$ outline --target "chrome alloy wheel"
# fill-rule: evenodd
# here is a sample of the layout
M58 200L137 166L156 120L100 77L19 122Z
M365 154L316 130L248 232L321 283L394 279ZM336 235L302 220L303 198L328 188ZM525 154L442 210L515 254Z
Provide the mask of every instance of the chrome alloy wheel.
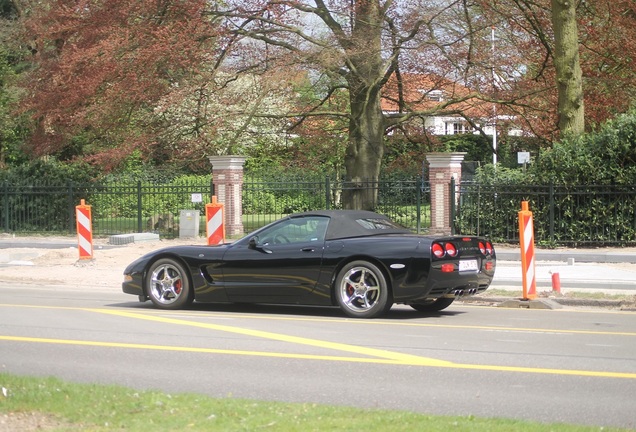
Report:
M336 295L338 303L343 311L348 315L354 317L362 317L367 318L374 317L387 312L391 305L388 287L383 273L374 265L370 263L362 261L357 261L348 265L341 271L337 280L337 288Z
M179 301L182 296L187 296L186 289L187 284L186 277L182 268L175 263L169 260L160 260L152 267L149 279L149 296L153 302L159 306L169 306L175 303L183 303Z
M169 304L177 300L183 291L183 278L176 267L168 264L164 264L154 269L150 278L150 295L156 299L159 303Z

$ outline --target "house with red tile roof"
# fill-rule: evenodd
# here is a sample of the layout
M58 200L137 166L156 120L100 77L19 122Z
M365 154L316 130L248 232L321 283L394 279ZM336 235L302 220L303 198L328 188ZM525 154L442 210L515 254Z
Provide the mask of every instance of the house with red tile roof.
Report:
M483 96L456 82L440 76L408 73L397 74L392 75L383 90L381 105L383 111L389 120L408 118L418 119L418 124L421 129L435 135L449 135L465 133L479 133L480 128L486 135L492 135L496 123L500 121L510 122L513 118L507 115L497 114L493 103L485 100ZM507 132L511 135L521 135L521 130L512 129Z

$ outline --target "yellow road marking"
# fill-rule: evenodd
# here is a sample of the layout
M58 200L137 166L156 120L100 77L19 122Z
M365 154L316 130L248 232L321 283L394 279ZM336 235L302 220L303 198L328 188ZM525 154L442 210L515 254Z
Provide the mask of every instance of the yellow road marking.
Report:
M220 349L197 347L168 346L162 345L138 344L111 342L40 338L12 336L4 336L0 335L0 340L20 342L42 343L53 344L117 348L138 349L198 353L239 355L263 357L284 358L316 360L324 360L365 363L394 364L405 364L397 359L366 358L360 357L329 356L323 355L290 353L237 350Z
M330 319L319 318L268 316L233 313L230 316L235 319L245 318L257 320L282 321L326 322L333 323L341 322L350 324L367 325L397 326L404 327L441 328L467 330L485 330L526 333L567 334L594 335L604 335L636 337L636 332L621 332L605 331L558 329L491 326L467 325L437 324L405 322L402 321L398 322L383 320L369 320L328 318ZM219 317L226 318L230 315L224 314L216 314L212 312L178 311L152 310L144 310L144 314L166 315L173 314L181 316L186 315L194 317L203 317L208 318ZM89 310L96 311L100 311L97 309L91 309L74 307L56 306L28 305L10 304L0 304L0 307L12 307L31 308L54 309L87 311Z
M342 319L332 318L328 319L316 318L294 317L266 316L262 316L239 314L232 313L232 318L245 318L259 320L294 321L319 322L345 322L349 324L370 325L395 326L404 327L439 328L457 329L464 330L488 330L526 333L530 332L534 333L559 334L607 335L636 337L636 332L620 332L604 331L582 330L558 329L533 328L515 327L490 326L470 325L434 324L406 322L398 322L383 320L362 320L354 318L350 319ZM227 317L227 315L204 313L198 313L190 311L189 316L198 317L209 317L214 316ZM182 311L179 315L183 315Z
M173 318L152 316L142 314L123 311L99 309L91 309L95 312L158 322L196 327L226 332L291 343L294 344L311 346L364 355L382 358L398 362L415 363L419 364L423 362L428 365L442 365L450 362L383 350L320 340L250 329L241 328L232 326L208 323L203 323Z
M488 371L544 374L606 378L636 379L636 373L576 370L489 365L465 364L442 361L435 361L431 363L426 357L407 356L403 359L395 358L372 358L333 356L305 354L231 350L205 348L123 343L58 339L35 338L11 336L0 336L0 340L20 342L43 343L65 345L106 347L115 348L136 349L213 354L241 355L248 356L295 359L346 362L408 366L435 367L441 368Z
M190 326L274 340L323 348L369 356L372 358L283 353L186 347L108 342L4 336L0 336L0 340L85 346L93 346L170 351L208 353L268 357L367 363L419 366L474 370L562 375L613 378L636 379L636 373L595 371L488 365L464 364L383 350L325 341L224 325L198 322L119 310L59 307L41 307L55 309L70 309L165 323ZM481 327L490 329L505 330L499 327ZM1 306L18 306L16 305L0 305ZM601 334L608 333L590 332Z

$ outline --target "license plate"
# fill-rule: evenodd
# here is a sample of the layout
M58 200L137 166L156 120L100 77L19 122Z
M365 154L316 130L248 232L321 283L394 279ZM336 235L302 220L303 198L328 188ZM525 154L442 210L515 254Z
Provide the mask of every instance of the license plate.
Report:
M477 260L463 260L459 261L459 270L460 272L467 271L478 271L478 267Z

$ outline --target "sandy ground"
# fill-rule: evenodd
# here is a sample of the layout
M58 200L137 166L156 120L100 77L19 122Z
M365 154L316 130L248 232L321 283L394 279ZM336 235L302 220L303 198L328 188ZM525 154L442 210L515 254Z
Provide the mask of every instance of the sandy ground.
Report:
M32 284L38 283L51 285L82 286L89 284L94 287L121 289L124 268L132 261L150 251L174 245L206 245L206 238L146 241L115 246L108 244L108 239L93 239L93 259L87 260L80 260L77 246L60 249L30 248L22 248L0 249L0 256L4 256L5 260L0 260L0 281L25 283ZM47 237L46 242L73 243L77 239L69 237L63 237L55 238ZM37 242L37 238L19 240L26 242L30 240Z

